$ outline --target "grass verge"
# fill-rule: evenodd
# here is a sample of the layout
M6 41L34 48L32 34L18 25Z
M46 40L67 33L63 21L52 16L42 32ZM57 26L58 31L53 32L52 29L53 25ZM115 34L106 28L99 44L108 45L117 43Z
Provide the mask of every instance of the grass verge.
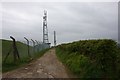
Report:
M34 52L34 57L31 57L34 59L30 60L32 59L28 57L22 58L22 60L16 62L18 63L8 62L7 60L7 63L2 63L2 73L3 73L16 69L26 65L32 61L37 59L41 57L43 55L45 55L43 54L49 50L50 49L46 49L39 52L35 53Z

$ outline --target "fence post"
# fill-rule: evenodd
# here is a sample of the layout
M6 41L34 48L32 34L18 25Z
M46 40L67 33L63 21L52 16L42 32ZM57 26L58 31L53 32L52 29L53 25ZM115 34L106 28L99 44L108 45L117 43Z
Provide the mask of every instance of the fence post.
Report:
M10 47L10 49L5 58L3 62L5 63L8 57L12 50L12 47Z
M39 51L43 50L42 49L41 44L38 40L39 46Z
M35 40L37 44L37 51L39 51L39 44L37 40Z
M29 40L25 37L23 38L27 41L28 51L28 56L31 58L29 46Z
M18 58L20 61L20 58L16 44L16 42L15 37L14 39L11 35L10 37L13 41L13 51L14 61L15 63Z
M35 44L34 40L31 39L31 40L33 43L33 52L35 52Z

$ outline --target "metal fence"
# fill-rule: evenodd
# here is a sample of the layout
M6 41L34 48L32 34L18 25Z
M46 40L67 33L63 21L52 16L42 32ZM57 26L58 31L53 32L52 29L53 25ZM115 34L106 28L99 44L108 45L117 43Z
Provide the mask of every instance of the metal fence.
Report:
M13 37L11 36L9 37L13 40L11 41L3 40L2 43L2 59L3 63L9 63L14 62L15 64L18 60L23 61L27 59L33 59L36 55L40 53L40 51L41 51L45 49L50 48L50 43L44 43L36 40L30 39L26 39L28 38L24 37L23 41L15 41L17 40Z

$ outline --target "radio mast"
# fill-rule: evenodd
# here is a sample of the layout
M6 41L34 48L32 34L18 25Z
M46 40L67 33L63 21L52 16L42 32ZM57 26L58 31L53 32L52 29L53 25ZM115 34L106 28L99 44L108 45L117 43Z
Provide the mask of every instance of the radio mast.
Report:
M47 11L44 10L43 23L43 43L49 43L48 36L48 35L47 22Z

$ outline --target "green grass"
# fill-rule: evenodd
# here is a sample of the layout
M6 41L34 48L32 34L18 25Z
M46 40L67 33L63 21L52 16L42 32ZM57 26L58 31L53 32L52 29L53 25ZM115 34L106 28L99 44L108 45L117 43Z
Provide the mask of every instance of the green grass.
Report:
M4 64L4 62L2 66L3 66L2 69L3 74L5 72L6 72L16 69L27 64L31 62L29 58L24 58L24 61L23 58L20 62L19 60L18 63L14 64L16 63L10 63L8 62ZM34 53L37 54L33 57L34 59L32 61L37 59L42 56L45 52L49 50L50 49L46 49L44 50L40 51L42 52Z
M118 50L116 42L112 41L114 40L109 40L103 39L105 40L84 40L71 43L65 44L60 45L56 47L56 53L58 57L63 63L65 65L69 68L68 69L80 78L119 78L120 74L120 48L118 52Z
M30 61L31 63L31 60L28 55L27 49L27 45L20 42L18 42L16 43L20 57L20 60L17 61L17 63L14 63L13 56L13 52L11 52L6 61L7 62L3 62L7 54L10 50L11 48L12 50L11 46L12 48L11 44L12 46L12 41L4 40L2 40L2 72L5 72L13 70L25 65L29 63ZM30 46L30 52L31 56L33 59L34 60L42 56L45 52L49 50L50 49L45 49L38 52L33 52L33 47Z

